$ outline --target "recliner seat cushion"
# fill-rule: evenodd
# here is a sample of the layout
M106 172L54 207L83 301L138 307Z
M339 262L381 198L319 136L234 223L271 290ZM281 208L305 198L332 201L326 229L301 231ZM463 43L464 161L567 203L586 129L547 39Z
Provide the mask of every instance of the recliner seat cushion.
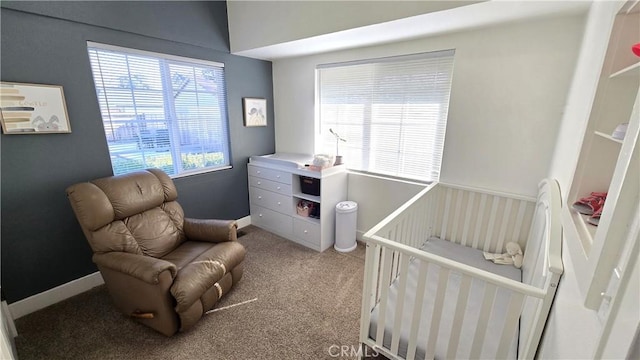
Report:
M180 245L175 249L161 258L174 264L179 272L185 265L191 262L196 258L206 251L210 249L215 244L207 242L195 241L186 241Z

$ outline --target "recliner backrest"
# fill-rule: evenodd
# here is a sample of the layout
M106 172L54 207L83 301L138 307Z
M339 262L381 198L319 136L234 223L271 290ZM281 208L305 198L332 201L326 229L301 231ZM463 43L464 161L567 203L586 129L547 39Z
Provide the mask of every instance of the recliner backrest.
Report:
M71 204L92 249L96 253L119 251L146 255L156 257L162 257L170 252L183 242L185 238L183 229L184 211L176 201L178 193L172 180L162 171L155 169L150 169L121 176L104 178L72 186L67 191Z

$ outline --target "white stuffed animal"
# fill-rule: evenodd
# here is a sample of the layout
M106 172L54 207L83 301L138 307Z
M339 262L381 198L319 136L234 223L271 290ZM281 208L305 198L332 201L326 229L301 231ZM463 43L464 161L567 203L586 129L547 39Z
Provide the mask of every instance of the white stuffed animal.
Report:
M517 268L521 268L523 261L523 253L520 247L517 243L513 242L508 242L506 245L507 254L511 256L513 261L513 265Z
M507 242L506 247L507 253L502 254L498 254L483 252L485 259L490 260L497 264L512 264L517 268L521 268L523 261L523 253L520 247L517 243L513 242Z

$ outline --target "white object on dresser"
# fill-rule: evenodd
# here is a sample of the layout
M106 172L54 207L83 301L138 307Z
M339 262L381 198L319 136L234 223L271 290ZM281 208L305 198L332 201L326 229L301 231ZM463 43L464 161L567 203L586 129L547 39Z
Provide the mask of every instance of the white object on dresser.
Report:
M334 242L335 217L334 210L337 203L346 200L347 190L347 173L344 166L336 166L317 171L307 170L304 165L312 162L314 156L286 153L277 153L272 155L258 156L252 156L249 161L248 168L248 174L251 220L252 224L300 244L321 252L332 246ZM297 214L296 207L300 200L310 201L320 206L319 218L304 217ZM306 194L301 191L300 178L301 176L320 180L320 196Z

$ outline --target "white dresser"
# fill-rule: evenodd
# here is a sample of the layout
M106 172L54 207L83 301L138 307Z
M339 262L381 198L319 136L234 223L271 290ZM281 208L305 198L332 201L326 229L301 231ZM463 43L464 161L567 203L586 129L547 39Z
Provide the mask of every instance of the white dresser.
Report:
M264 156L252 156L249 161L248 168L248 174L251 220L252 224L288 239L318 251L323 251L330 247L334 244L335 232L335 205L347 198L347 173L343 165L327 168L321 171L309 170L303 166L312 162L312 155L279 153ZM309 201L320 207L319 218L301 216L297 214L296 207L301 200ZM300 177L318 179L320 183L320 196L306 194L301 191Z

